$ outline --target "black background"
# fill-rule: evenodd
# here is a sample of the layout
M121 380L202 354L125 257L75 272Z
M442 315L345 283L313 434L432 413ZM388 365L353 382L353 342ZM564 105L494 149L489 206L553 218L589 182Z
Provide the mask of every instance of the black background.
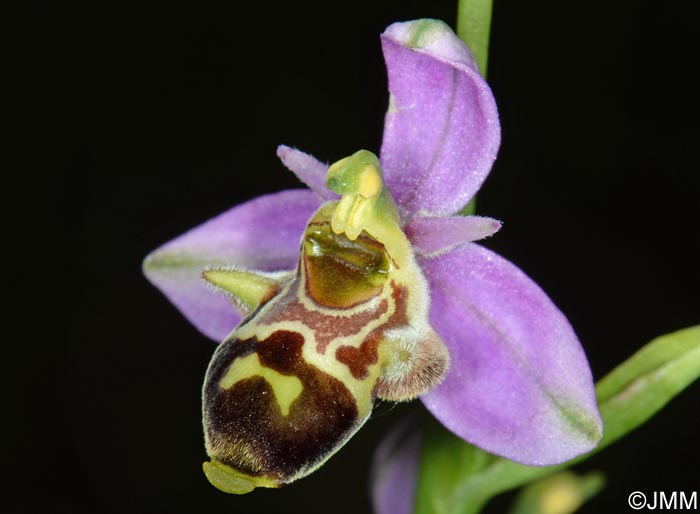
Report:
M455 26L454 2L383 1L270 3L260 1L208 10L204 8L65 8L47 13L50 27L38 40L47 80L36 85L47 105L46 121L36 124L52 136L51 169L63 171L53 195L59 206L59 230L66 281L65 292L48 303L60 314L64 338L43 338L31 346L30 384L21 389L19 460L30 465L21 473L15 512L138 513L219 512L368 513L368 471L372 451L387 429L409 412L423 409L420 405L379 405L373 420L319 472L279 491L260 490L243 497L227 496L208 485L201 471L200 383L214 345L189 325L141 275L140 260L159 244L237 203L268 192L297 187L296 179L275 159L275 147L281 143L299 147L329 162L363 148L378 151L388 94L378 35L393 21L435 16ZM489 78L499 106L504 137L499 158L479 197L478 212L504 220L504 229L486 244L519 265L549 293L577 329L597 379L655 336L700 322L698 227L698 137L695 16L677 2L528 2L495 0ZM697 382L644 427L579 468L605 470L610 486L582 512L626 512L629 492L698 490L698 386ZM491 505L491 512L505 512L506 499Z

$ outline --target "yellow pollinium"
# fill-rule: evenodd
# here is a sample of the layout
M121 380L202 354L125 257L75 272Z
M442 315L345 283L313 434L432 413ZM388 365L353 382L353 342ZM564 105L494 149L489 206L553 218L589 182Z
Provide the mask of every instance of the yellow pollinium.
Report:
M371 236L393 250L389 252L397 264L409 257L410 247L400 227L398 211L389 191L384 185L383 176L379 160L374 154L366 150L360 150L354 154L338 161L330 166L327 173L326 183L329 188L342 196L331 218L331 229L337 234L345 234L349 240L355 240L363 230Z
M338 234L345 233L350 240L355 240L366 226L369 219L373 214L377 201L380 197L383 189L383 181L377 157L369 152L362 150L351 156L343 159L330 166L327 175L327 185L336 192L343 195L331 219L331 226L334 232Z
M370 164L366 166L360 171L359 186L359 194L367 198L373 197L379 195L383 187L383 182L380 171L376 166Z

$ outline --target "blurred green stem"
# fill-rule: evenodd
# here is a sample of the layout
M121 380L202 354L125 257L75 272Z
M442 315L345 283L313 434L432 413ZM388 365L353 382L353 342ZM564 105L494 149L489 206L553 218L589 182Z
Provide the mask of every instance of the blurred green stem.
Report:
M487 74L487 69L489 42L493 0L458 0L457 25L457 34L471 49L476 59L479 70L485 78Z

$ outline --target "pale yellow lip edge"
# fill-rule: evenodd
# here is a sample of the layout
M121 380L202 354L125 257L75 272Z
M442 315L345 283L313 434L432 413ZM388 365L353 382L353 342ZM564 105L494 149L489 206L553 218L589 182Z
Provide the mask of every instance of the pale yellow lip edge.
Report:
M212 485L221 491L232 494L245 494L250 492L257 487L278 488L282 485L266 477L254 477L240 472L212 458L212 462L203 462L203 470L207 478Z

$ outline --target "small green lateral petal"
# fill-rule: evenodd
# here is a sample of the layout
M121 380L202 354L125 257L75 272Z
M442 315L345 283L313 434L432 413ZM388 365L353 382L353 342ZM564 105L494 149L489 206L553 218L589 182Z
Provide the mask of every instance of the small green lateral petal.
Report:
M270 300L279 290L281 282L288 273L272 273L266 274L235 268L213 268L202 271L202 277L219 290L230 296L247 312L251 312L264 303Z
M321 204L320 198L313 192L306 190L290 190L259 197L243 204L238 205L179 236L150 253L143 262L143 271L148 280L164 294L198 330L217 343L222 341L241 320L241 310L232 308L231 301L226 295L214 294L202 278L203 269L227 266L269 272L294 269L299 257L299 239L310 217Z

